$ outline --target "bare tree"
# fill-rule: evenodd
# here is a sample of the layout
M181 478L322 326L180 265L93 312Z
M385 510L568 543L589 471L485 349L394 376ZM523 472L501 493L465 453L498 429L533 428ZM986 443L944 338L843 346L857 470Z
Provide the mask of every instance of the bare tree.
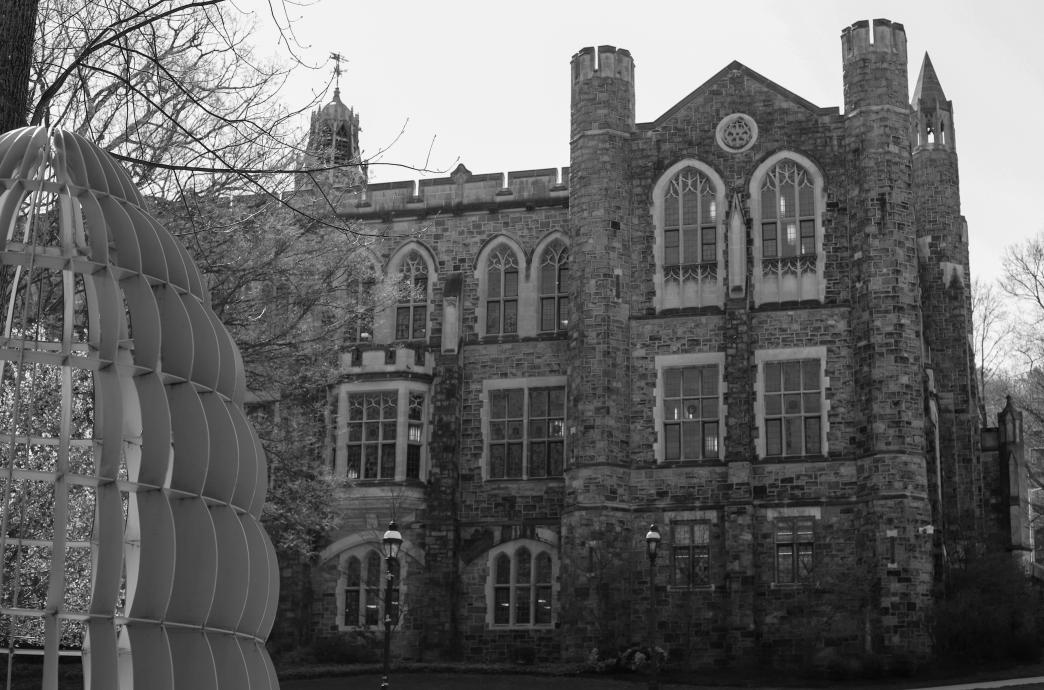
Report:
M280 178L267 172L291 169L299 152L298 110L287 109L278 98L279 90L298 63L289 60L281 64L257 59L247 41L255 21L224 0L41 0L29 95L32 124L56 124L85 136L128 164L135 182L148 194L171 199L184 190L205 193L270 190Z
M1006 364L1010 353L1013 330L1003 295L994 283L975 278L972 287L973 331L976 366L977 384L984 403L981 407L982 422L988 426L989 412L997 413L1003 406L1004 402L1003 393L998 397L992 395L995 381L1001 368Z

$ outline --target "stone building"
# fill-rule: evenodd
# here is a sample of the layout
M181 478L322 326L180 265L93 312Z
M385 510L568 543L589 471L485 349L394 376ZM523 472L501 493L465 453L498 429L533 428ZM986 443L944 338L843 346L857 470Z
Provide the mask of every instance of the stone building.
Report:
M380 539L389 517L397 519L405 538L396 595L404 612L394 643L399 656L499 661L581 659L593 649L644 643L650 606L658 611L657 642L671 654L703 663L787 663L824 647L853 652L930 654L928 619L939 569L981 544L1021 545L1007 524L1009 472L998 470L997 433L983 452L971 348L967 228L961 215L953 109L926 54L912 96L909 91L904 26L880 19L855 23L841 32L844 107L818 107L738 62L731 63L651 123L635 123L634 59L625 49L585 48L571 58L570 168L476 175L461 165L449 177L340 188L340 212L374 235L373 270L399 284L396 303L380 305L347 335L331 385L330 467L347 484L342 496L345 521L312 571L314 635L346 635L376 629L382 614ZM312 122L348 138L318 137L356 156L359 118L337 99ZM654 521L664 534L651 601L644 535ZM367 284L349 284L347 295L366 294Z

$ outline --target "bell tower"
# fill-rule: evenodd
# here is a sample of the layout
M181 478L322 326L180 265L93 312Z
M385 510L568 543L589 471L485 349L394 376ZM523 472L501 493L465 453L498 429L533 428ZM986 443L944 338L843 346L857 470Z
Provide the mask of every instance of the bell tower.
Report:
M345 58L338 53L332 53L331 58L334 62L335 90L331 101L311 114L308 142L306 152L301 167L304 172L298 175L297 189L307 189L319 184L327 190L346 191L367 183L367 167L362 163L359 142L359 115L341 101L339 81L342 71L340 64Z
M954 132L952 102L947 99L930 58L926 52L911 100L911 129L913 196L924 329L925 363L935 415L929 458L934 467L929 474L933 506L947 553L956 554L980 541L976 535L984 534L984 490L979 437L978 394L973 377L974 355L970 345L972 332L967 228L960 209L958 164Z

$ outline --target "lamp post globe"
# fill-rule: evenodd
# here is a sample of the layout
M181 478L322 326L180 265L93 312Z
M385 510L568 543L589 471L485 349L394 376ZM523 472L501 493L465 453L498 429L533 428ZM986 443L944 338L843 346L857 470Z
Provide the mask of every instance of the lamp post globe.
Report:
M645 537L648 557L651 563L655 563L659 544L661 540L661 535L656 524L652 522Z
M393 520L389 522L388 527L382 538L383 551L386 558L397 558L403 539L396 522Z
M656 600L655 564L661 539L661 535L655 522L649 526L645 539L649 564L649 587L650 599L648 639L651 668L651 673L648 685L649 690L659 690L659 659L655 639L658 612Z
M403 539L396 522L392 520L382 538L382 547L386 562L386 585L384 603L385 614L384 619L385 630L383 650L383 672L380 686L381 690L389 689L390 661L390 644L393 619L393 604L396 609L395 614L398 615L397 602L393 602L394 596L394 571Z

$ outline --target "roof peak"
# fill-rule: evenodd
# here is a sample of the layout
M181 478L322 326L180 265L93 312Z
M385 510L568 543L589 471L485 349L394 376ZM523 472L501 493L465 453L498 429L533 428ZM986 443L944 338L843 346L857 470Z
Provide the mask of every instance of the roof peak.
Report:
M945 103L947 99L928 53L926 50L922 63L918 78L912 96L912 102L915 106L923 100Z

